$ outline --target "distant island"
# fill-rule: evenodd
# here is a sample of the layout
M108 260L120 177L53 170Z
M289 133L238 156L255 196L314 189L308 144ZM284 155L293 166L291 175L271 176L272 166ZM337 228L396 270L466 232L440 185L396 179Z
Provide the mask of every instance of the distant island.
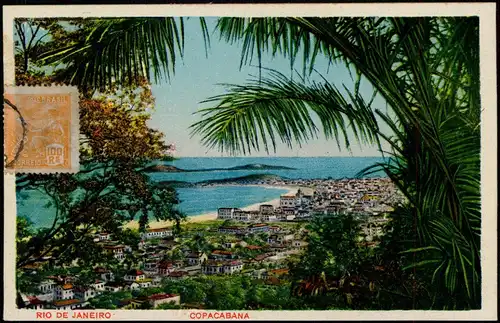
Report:
M163 186L186 187L198 187L215 185L222 184L254 184L260 181L282 180L285 179L277 175L271 174L252 174L243 176L227 178L225 179L209 180L192 183L193 182L188 182L175 180L163 181L158 182L158 185Z
M146 169L147 172L199 172L222 171L247 170L294 170L295 168L288 167L284 166L278 166L262 164L249 164L227 168L219 168L197 169L184 169L180 168L170 165L161 164L159 165L154 165L147 168Z

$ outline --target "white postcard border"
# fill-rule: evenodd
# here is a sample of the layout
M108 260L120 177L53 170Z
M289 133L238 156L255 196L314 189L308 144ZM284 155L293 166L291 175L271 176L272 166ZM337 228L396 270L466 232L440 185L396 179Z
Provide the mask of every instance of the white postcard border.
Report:
M481 310L465 311L224 311L222 312L248 313L251 320L419 320L427 319L448 320L497 320L497 314L497 207L497 175L496 74L496 23L495 19L496 3L368 3L366 4L247 4L171 5L124 5L4 6L3 16L4 44L4 79L6 85L13 85L14 81L13 46L12 48L13 21L15 17L90 17L135 16L343 16L480 16L481 82L482 120L481 152L482 208L483 212L481 248L482 266L482 293L483 305ZM4 173L4 296L4 320L36 320L35 310L20 310L16 308L15 301L15 216L16 212L15 175ZM96 310L95 313L111 313L111 320L197 320L197 310ZM40 312L52 313L52 320L65 320L56 318L57 311L45 310ZM203 311L203 313L215 313L220 311Z

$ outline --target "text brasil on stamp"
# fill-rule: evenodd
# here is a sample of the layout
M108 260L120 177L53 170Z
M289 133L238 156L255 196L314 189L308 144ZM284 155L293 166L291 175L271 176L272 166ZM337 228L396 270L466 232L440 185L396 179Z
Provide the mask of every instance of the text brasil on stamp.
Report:
M78 92L76 87L63 86L37 87L22 86L20 87L6 87L4 99L4 147L5 169L12 172L21 173L34 173L77 172L79 164L78 151L79 120L78 107Z

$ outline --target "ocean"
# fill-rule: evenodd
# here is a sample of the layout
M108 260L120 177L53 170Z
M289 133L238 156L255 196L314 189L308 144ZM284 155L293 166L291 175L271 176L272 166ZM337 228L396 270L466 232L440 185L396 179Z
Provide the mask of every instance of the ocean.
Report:
M192 183L209 180L218 180L244 176L254 174L272 174L291 179L328 179L352 178L362 169L382 160L382 158L372 157L243 157L234 158L226 157L210 158L206 157L183 157L163 164L171 165L184 170L198 170L194 172L164 173L151 173L151 179L158 181L183 181ZM277 198L287 190L283 189L250 186L217 186L213 187L177 188L180 200L179 209L189 216L193 216L215 211L220 207L242 207L271 200ZM54 215L54 210L46 205L49 200L43 193L36 191L25 191L18 194L17 205L17 215L29 217L37 227L44 227L50 225ZM210 170L215 168L222 169L245 166L246 165L268 165L278 167L286 167L292 169L266 169ZM380 173L371 176L385 176Z

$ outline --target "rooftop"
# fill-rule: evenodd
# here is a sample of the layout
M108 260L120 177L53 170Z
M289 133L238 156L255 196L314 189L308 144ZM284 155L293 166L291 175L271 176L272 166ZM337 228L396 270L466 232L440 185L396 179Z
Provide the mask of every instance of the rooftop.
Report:
M127 273L128 276L137 276L142 275L145 273L140 270L136 269L131 269L133 270L129 270Z
M221 250L215 250L211 253L217 255L232 255L233 253L229 251Z
M173 230L169 227L165 227L161 228L150 228L146 230L149 232L158 232L171 231Z
M70 305L77 304L81 303L81 301L77 299L70 299L66 300L61 300L53 302L53 305L57 307Z
M156 294L149 296L149 299L155 300L159 300L171 298L179 296L180 295L174 294L170 294L162 293L160 294Z
M182 277L188 275L189 275L189 273L185 271L173 271L175 272L171 272L168 276L173 277Z

